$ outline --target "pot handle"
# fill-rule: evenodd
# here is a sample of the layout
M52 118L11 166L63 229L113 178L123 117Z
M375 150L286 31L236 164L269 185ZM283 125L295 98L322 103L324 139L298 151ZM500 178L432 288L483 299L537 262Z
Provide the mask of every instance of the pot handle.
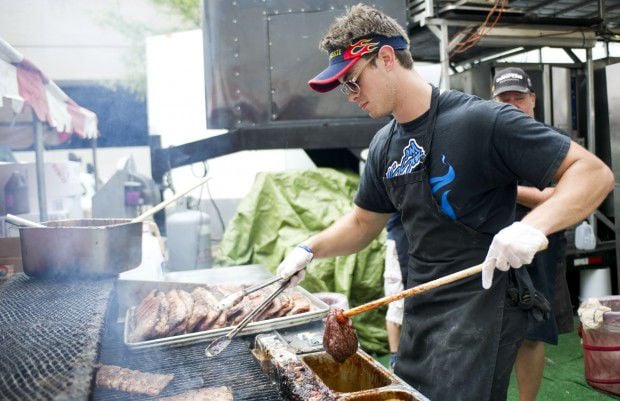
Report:
M6 220L10 223L19 226L24 226L36 228L42 228L47 227L43 225L17 216L11 214L7 214L6 216Z
M157 205L149 209L145 212L131 221L133 223L138 222L142 222L149 217L153 215L159 211L163 209L170 204L183 197L196 188L204 184L212 178L208 177L203 179L197 183L193 185L169 199L163 201Z

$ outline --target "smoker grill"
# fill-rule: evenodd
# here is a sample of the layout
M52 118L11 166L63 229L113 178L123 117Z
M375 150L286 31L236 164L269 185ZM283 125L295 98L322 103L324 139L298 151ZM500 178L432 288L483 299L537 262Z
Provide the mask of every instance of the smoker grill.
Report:
M252 355L248 345L242 340L236 339L218 356L209 358L204 355L205 344L199 344L184 346L144 349L146 350L129 350L123 343L122 324L109 321L102 341L100 362L153 373L174 374L174 379L159 396L166 396L178 394L188 390L203 387L228 386L232 391L235 401L271 401L282 400L276 387L262 371ZM93 392L93 401L122 400L153 400L152 396L136 395L131 396L125 392L95 388Z
M18 274L0 287L0 399L5 400L87 400L90 393L91 379L107 305L113 285L113 280L86 280L74 281L42 280L30 278L23 274Z

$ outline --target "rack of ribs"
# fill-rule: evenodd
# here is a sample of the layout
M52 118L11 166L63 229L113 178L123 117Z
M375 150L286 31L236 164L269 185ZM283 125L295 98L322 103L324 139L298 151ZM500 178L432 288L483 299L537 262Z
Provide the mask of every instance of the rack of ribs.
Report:
M262 302L270 293L269 287L257 292L249 294L238 304L221 313L217 308L218 301L211 291L204 287L198 286L190 293L181 289L173 289L166 292L159 290L152 290L133 310L128 323L130 327L128 338L130 342L136 342L188 333L204 331L236 325ZM295 291L284 291L254 320L257 321L298 314L311 310L311 302L301 294ZM231 288L217 286L217 290L223 293L230 292Z
M233 401L233 397L232 393L228 387L223 386L221 387L217 387L203 388L195 390L191 390L174 396L159 398L158 401Z
M97 370L95 383L99 387L133 393L145 394L151 396L157 396L174 378L174 374L160 374L148 373L136 370L132 370L113 365L103 365Z

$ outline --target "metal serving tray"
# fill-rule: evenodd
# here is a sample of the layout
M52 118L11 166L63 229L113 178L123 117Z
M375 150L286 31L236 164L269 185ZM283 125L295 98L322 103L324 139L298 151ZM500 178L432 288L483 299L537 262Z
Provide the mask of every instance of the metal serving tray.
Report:
M166 281L153 281L119 280L118 289L120 316L124 316L124 342L130 349L140 349L153 347L182 345L210 340L225 334L234 326L137 342L129 342L129 318L131 311L131 306L137 305L144 296L154 289L165 291L175 288L180 289L191 290L197 286L232 285L248 285L256 283L272 276L264 267L256 265L206 269L172 273L166 276ZM293 289L305 296L311 303L312 307L310 311L290 316L285 316L262 321L249 323L238 335L244 335L253 334L295 326L319 320L325 317L329 310L329 306L300 286ZM214 295L218 298L223 296L214 290Z

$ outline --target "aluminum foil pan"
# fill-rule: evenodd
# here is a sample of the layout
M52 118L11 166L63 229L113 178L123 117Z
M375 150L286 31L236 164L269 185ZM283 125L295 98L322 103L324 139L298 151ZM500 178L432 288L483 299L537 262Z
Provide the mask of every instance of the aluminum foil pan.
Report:
M124 317L124 342L130 349L140 349L152 347L171 346L208 341L228 333L232 327L227 327L136 342L130 341L130 327L128 323L130 319L131 307L137 305L151 290L156 289L163 291L174 289L183 289L190 292L197 286L206 286L219 299L225 295L217 291L218 286L229 286L250 285L261 281L272 276L264 267L256 265L196 270L168 274L165 281L118 280L118 291L120 315ZM301 287L293 289L303 295L311 304L311 311L249 323L239 334L240 336L296 326L323 319L329 311L329 306Z

